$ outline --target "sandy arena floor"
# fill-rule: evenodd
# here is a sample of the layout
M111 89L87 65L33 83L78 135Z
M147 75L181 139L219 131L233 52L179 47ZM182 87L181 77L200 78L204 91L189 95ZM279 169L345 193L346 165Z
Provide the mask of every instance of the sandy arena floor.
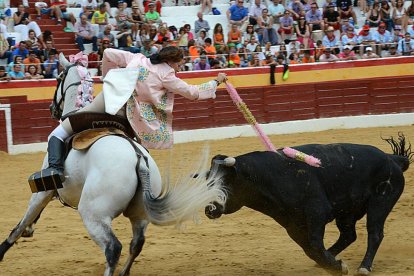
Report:
M225 216L216 221L210 221L204 217L201 225L188 224L183 233L171 227L158 227L150 225L147 232L147 240L142 253L132 268L131 275L330 275L315 265L287 235L282 227L260 213L244 208L236 214ZM101 275L104 270L104 257L97 245L90 239L76 211L62 206L57 200L49 204L36 227L34 238L23 238L9 250L0 266L0 275ZM385 237L375 259L373 275L414 275L414 165L406 173L406 189L386 222ZM4 239L23 216L31 193L26 180L28 175L40 167L43 154L25 154L13 156L0 152L0 239ZM414 144L414 126L400 127L324 131L326 132L274 136L270 137L276 146L290 146L308 143L350 142L374 145L390 153L389 145L381 140L380 136L396 135L401 130ZM211 156L218 154L236 155L255 150L263 150L262 146L256 137L210 142ZM199 154L205 143L176 144L173 152L175 157L172 166L174 177L188 171L187 163ZM356 270L365 253L366 243L365 218L358 223L358 240L339 256L348 264L351 274ZM120 266L124 264L128 250L131 233L129 221L123 217L115 219L113 226L124 247L120 262ZM169 159L170 151L151 151L163 173ZM327 228L326 243L327 247L335 241L338 233L332 223Z

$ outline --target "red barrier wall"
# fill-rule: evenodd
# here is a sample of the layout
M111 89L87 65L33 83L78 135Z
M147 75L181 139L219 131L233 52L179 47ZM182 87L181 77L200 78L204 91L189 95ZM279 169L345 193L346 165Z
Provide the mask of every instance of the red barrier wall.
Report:
M414 112L414 76L379 78L360 80L337 81L333 82L283 85L258 87L238 88L238 92L256 118L258 122L265 123L330 117ZM176 97L174 109L174 130L183 130L246 124L242 115L236 108L225 90L221 89L217 93L217 99L196 102L192 102L180 96ZM26 97L9 97L6 102L2 98L2 103L10 102L11 108L13 139L13 145L46 141L49 134L57 123L50 118L49 107L49 102L27 102ZM3 133L5 128L4 119L4 111L0 115L0 150L5 150L5 141Z

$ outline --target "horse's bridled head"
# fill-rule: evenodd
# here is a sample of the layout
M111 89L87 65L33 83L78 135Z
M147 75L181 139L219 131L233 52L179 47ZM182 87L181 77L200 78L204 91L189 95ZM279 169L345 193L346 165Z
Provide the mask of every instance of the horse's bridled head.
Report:
M62 52L59 55L59 62L63 67L65 69L72 64L66 59L66 58Z

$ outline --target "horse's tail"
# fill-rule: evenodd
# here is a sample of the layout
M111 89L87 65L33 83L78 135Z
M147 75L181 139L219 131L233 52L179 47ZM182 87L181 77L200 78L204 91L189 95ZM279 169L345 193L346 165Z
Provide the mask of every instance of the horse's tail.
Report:
M171 185L168 180L164 185L163 193L157 197L152 196L148 172L147 177L140 177L143 187L143 198L145 210L148 217L151 222L157 225L167 225L176 224L178 225L187 220L193 220L197 221L198 215L198 211L208 206L214 209L213 201L223 205L226 198L226 193L222 186L222 183L217 176L211 174L207 179L205 174L189 174L178 182L176 185ZM197 172L203 171L207 171L209 150L205 150Z
M394 137L386 138L381 138L385 141L391 146L393 153L393 159L401 168L403 172L407 170L409 166L413 161L414 153L411 149L411 143L407 142L403 133L399 132L398 134L398 138L394 140Z

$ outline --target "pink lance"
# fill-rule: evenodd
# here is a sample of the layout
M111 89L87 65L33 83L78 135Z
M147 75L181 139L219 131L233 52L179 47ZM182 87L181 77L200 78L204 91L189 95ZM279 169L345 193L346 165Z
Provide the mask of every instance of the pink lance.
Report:
M230 83L226 82L226 87L229 94L232 100L243 115L246 120L253 128L265 146L266 146L267 150L272 151L277 153L276 149L268 137L264 132L247 106L242 100L236 90ZM289 157L306 163L311 166L316 167L321 167L321 161L317 158L294 149L292 148L286 147L282 149L282 150L285 155Z

